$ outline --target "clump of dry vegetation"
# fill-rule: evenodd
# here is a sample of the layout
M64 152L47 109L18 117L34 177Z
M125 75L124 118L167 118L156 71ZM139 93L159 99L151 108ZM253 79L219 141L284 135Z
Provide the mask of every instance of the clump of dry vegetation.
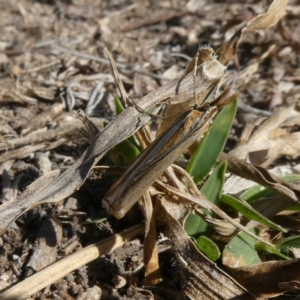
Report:
M2 193L0 211L1 254L0 267L0 299L7 299L76 299L179 299L185 296L191 299L264 299L297 294L299 274L299 178L297 165L299 137L298 80L297 70L299 43L288 28L299 30L297 1L274 0L266 7L261 3L231 4L194 1L123 3L109 1L42 1L0 2L2 12L1 73L1 106L0 166L2 177Z

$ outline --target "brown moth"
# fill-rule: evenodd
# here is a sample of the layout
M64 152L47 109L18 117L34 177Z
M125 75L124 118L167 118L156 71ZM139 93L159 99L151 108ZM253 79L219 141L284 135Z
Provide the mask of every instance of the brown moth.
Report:
M135 159L134 159L125 172L113 185L103 200L103 205L109 213L114 215L117 218L122 218L127 212L139 199L143 194L155 181L176 159L183 152L196 141L200 140L211 125L213 120L222 107L235 99L237 95L229 95L229 89L227 89L211 104L206 103L198 109L193 109L185 112L175 120L167 130L161 134Z

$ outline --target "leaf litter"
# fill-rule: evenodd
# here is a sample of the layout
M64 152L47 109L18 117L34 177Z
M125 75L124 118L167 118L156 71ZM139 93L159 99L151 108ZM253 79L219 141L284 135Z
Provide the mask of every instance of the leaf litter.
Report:
M72 148L76 139L82 139L78 133L84 127L71 117L72 121L62 130L50 131L52 126L59 128L62 123L58 116L70 118L64 111L85 107L85 103L92 100L92 81L102 80L105 84L105 94L110 94L114 83L111 77L105 75L108 60L102 59L103 66L95 59L106 45L110 50L120 54L121 62L117 62L117 67L122 69L122 80L128 85L133 85L132 71L140 72L147 76L162 80L155 72L166 62L159 59L163 56L167 59L166 66L175 62L174 57L160 46L175 39L179 44L185 35L188 46L194 35L204 28L203 39L207 38L212 46L221 44L217 37L221 33L216 31L215 36L208 32L209 26L215 22L215 9L225 12L229 19L239 11L243 11L244 5L235 5L207 4L207 14L203 18L204 26L201 30L184 9L178 13L165 7L166 3L156 4L152 7L140 4L120 7L107 5L110 2L97 6L81 6L76 3L42 3L34 2L33 8L25 1L16 5L3 3L3 23L9 33L8 17L11 12L17 13L15 32L3 41L3 72L1 94L3 122L0 144L2 151L1 158L4 163L10 160L17 160L5 166L3 171L12 173L5 178L18 184L17 177L18 171L17 162L23 158L30 167L34 169L29 155L38 151L49 150L53 153L62 147L60 151L67 145ZM51 213L49 203L60 201L70 196L80 187L84 189L90 170L110 149L136 131L151 118L142 113L155 104L165 104L174 116L182 107L180 103L190 99L192 104L194 99L201 91L199 71L193 78L193 68L187 67L188 74L184 73L184 77L170 82L139 100L133 100L139 105L129 107L103 129L103 122L97 124L101 133L95 137L83 154L73 152L77 161L64 172L58 169L44 175L30 185L25 181L21 181L21 187L13 189L20 191L27 186L26 190L18 197L18 205L13 201L3 202L0 213L3 246L7 257L15 251L9 247L15 248L16 253L22 254L22 246L17 244L20 240L20 235L13 243L10 239L17 234L20 226L26 226L26 221L40 223L47 212ZM207 299L229 299L243 295L248 299L254 298L230 277L202 258L199 252L192 250L194 246L183 230L182 224L176 223L174 217L167 212L171 204L169 199L161 199L169 223L170 237L180 272L186 278L191 278L182 285L182 293L195 300L207 294ZM240 40L242 33L275 25L285 14L286 1L273 1L266 14L259 14L217 51L219 62L226 63L234 56L238 44L246 53L247 34ZM292 202L298 202L297 186L285 183L271 175L261 167L246 165L242 173L261 174L259 183L266 184ZM120 285L112 286L113 281L103 280L100 285L102 290L102 298L119 297L124 293L126 298L151 299L156 295L162 295L168 288L162 285L160 294L158 289L129 288L119 292ZM94 280L89 279L92 288L88 288L83 274L79 269L75 275L80 278L80 284L72 285L72 279L66 277L63 289L59 291L53 286L50 292L62 298L72 295L80 298L96 291ZM20 259L20 272L15 268L8 268L5 259L1 267L5 275L1 280L3 288L24 276L25 261L28 254L26 246ZM159 250L153 242L156 234L144 242L146 246L152 245L156 250L148 252L152 266L146 263L146 277L151 283L160 282L161 274L156 273L154 277L150 278L152 270L157 270ZM216 288L201 286L207 281L200 275L199 284L193 284L202 268L208 267L209 274L215 274L219 278L225 276L229 290L226 296L220 292L225 282L216 281ZM274 120L270 117L274 130L268 137L273 140L280 136L284 143L297 143L293 135L282 121L274 125ZM259 82L268 70L263 59L250 74ZM56 279L66 276L73 271L98 257L99 253L89 259L79 261L79 265L73 266L74 260L67 262L70 267ZM274 154L269 146L269 165L280 155L288 155L295 159L297 155L286 150ZM247 84L238 89L241 98L247 100L253 95L249 81L250 88ZM256 291L249 284L248 291L265 298L279 291L275 290ZM293 101L291 96L295 96L296 85L291 85L290 89L286 90L282 96L286 102ZM255 34L250 35L248 43L257 51L266 44L252 40ZM146 224L153 235L152 211L145 212ZM82 215L71 212L71 220L67 215L67 222L62 219L62 223L82 227L73 223L72 218L80 219ZM184 210L187 215L189 206L186 202L186 209L176 202L175 209L180 216ZM18 285L6 291L21 298L20 291L24 291L26 279L22 288L15 295ZM192 9L201 9L191 1L177 7ZM233 73L237 68L228 69L229 80L233 80L232 85L239 76ZM122 22L114 22L116 16L133 23L121 28ZM146 57L149 62L140 69L136 48L141 59ZM268 104L272 107L270 99L261 99L261 112ZM181 193L186 192L177 181L176 176L172 179ZM6 231L7 226L22 215L26 210L28 215L22 217ZM285 39L289 42L280 47L295 47L292 39ZM107 106L101 108L109 111L112 107L111 100L107 97ZM105 223L100 232L115 230ZM146 13L152 17L141 22L137 20ZM35 17L47 15L42 26L37 25L41 20ZM150 190L150 194L162 197L160 190ZM64 104L57 110L53 110L58 99ZM270 128L263 126L258 141ZM157 38L156 29L164 32L162 40ZM195 265L196 270L192 270L188 267L195 261L199 262L199 266ZM41 212L33 206L47 203ZM168 10L168 15L157 13L155 9ZM175 23L178 18L185 22L182 28ZM132 227L133 236L141 232L139 226L136 231ZM43 125L45 132L33 132ZM286 284L282 291L291 290L290 285ZM50 13L54 6L57 10L57 15ZM270 40L275 39L274 32L266 30L271 33ZM177 112L172 107L173 102L177 102ZM100 7L110 13L102 15ZM165 188L170 182L163 177ZM257 176L248 175L252 180L257 181ZM152 72L142 69L150 65ZM34 292L38 292L43 286L35 287ZM71 52L74 44L79 51ZM135 39L136 36L143 36L145 40ZM171 30L167 30L168 22L171 22ZM129 32L129 35L120 34L121 31ZM296 82L294 78L287 78L292 82ZM271 96L276 93L269 89ZM80 229L75 227L72 234ZM283 126L283 130L278 131L279 126ZM279 57L274 56L275 64ZM26 136L20 138L19 132ZM85 56L84 51L92 54ZM185 63L178 62L184 68ZM216 83L223 75L215 79ZM279 212L287 208L286 204ZM145 95L150 88L144 90ZM241 169L239 161L237 169ZM30 182L35 179L31 175ZM292 122L290 126L298 125ZM153 211L159 209L154 206ZM184 216L175 219L184 219ZM47 269L44 270L47 278ZM153 10L153 15L148 13ZM33 118L38 113L39 117ZM248 149L247 154L252 152Z

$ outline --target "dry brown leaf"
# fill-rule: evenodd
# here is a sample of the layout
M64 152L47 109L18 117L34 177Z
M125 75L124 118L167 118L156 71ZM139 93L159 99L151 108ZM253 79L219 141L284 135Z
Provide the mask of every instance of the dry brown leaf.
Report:
M140 201L141 207L144 214L145 220L145 229L144 252L145 277L143 281L145 285L156 285L163 280L160 272L158 255L158 251L156 241L156 228L151 197L149 192L147 191Z
M173 202L161 199L161 203L166 213L169 227L169 232L170 238L173 244L174 251L183 283L183 293L191 299L195 300L202 299L256 299L228 275L219 268L198 251L196 247L177 220L175 219L178 214L177 210L180 210L180 206Z
M243 29L243 33L247 33L256 30L266 29L275 25L285 16L287 3L288 3L288 0L274 0L270 6L269 7L266 13L258 15L253 19L247 23L247 26Z
M247 266L235 268L230 268L231 271L235 279L257 297L274 297L283 293L290 290L287 286L283 286L282 283L287 282L295 281L300 279L300 259L294 259L287 261L273 261L265 262L255 265L251 266Z
M287 124L293 124L297 122L299 123L299 113L294 109L294 105L290 106L290 107L278 109L274 114L259 124L256 130L249 139L246 144L237 147L230 152L232 154L240 159L248 160L254 164L266 167L279 157L285 155L294 158L300 155L299 148L299 132L289 133L289 129L287 128ZM292 118L295 122L290 122Z
M241 193L254 186L258 184L254 182L245 178L243 178L234 174L231 174L229 178L225 181L225 183L223 187L223 193L237 196L241 194ZM296 171L291 166L287 165L283 165L281 166L277 166L267 171L280 178L284 176L293 174Z
M268 9L266 13L258 15L253 19L247 23L247 25L234 34L230 40L226 42L218 49L217 53L219 56L219 61L224 64L227 64L233 57L236 53L237 47L240 39L242 35L256 30L265 29L273 26L285 15L286 7L288 0L274 0Z

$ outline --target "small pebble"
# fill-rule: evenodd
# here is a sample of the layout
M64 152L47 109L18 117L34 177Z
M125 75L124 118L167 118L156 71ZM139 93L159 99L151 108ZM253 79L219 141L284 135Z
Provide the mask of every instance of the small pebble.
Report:
M114 284L115 288L119 289L125 286L127 282L127 280L122 276L117 274L113 277L112 282Z

